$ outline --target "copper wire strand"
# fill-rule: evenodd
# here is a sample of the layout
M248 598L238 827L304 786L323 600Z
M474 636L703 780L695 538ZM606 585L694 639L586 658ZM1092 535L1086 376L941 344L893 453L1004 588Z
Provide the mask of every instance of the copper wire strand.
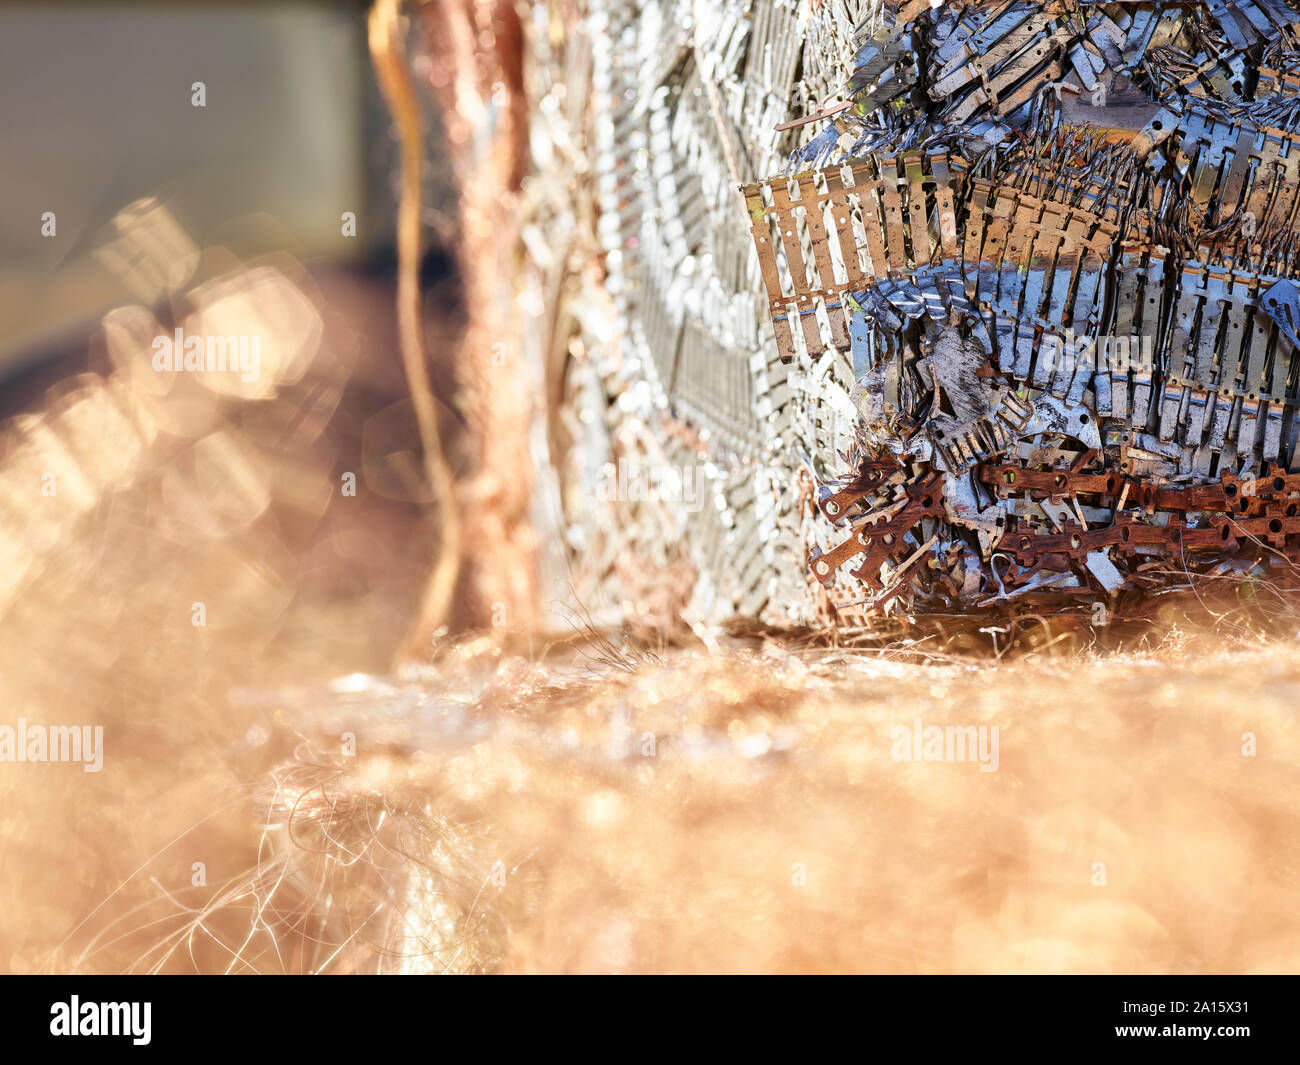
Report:
M397 308L402 361L417 420L426 472L435 505L439 540L436 560L426 583L421 605L419 628L421 632L435 632L447 619L459 568L460 524L452 494L452 478L445 454L423 339L419 279L421 239L421 180L423 153L423 124L404 45L401 16L402 0L376 0L368 16L368 40L375 72L399 135L401 159L401 181L397 222L398 270Z

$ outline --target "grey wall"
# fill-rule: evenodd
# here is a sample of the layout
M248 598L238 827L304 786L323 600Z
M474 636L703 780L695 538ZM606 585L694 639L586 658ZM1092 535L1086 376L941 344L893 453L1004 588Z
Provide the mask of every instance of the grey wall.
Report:
M119 207L149 194L164 201L201 248L220 243L241 257L277 248L304 258L357 258L387 236L387 222L376 219L374 128L387 129L377 110L365 45L364 8L356 4L0 3L0 373L59 335L129 298L119 281L91 256ZM357 211L360 237L352 242L340 236L340 213ZM56 212L57 237L41 237L41 214ZM191 106L192 83L206 84L206 108Z

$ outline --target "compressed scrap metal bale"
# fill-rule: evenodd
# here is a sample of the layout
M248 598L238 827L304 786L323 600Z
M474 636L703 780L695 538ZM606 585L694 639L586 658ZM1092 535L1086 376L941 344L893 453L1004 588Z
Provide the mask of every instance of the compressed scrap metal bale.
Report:
M793 155L787 173L741 186L781 359L815 363L828 348L853 353L859 421L847 473L819 487L821 512L849 538L809 557L813 576L830 588L842 566L870 588L866 608L971 609L1012 601L1068 609L1161 590L1172 558L1182 575L1247 571L1300 559L1300 154L1300 12L1281 0L1166 4L1011 1L1001 3L895 4L859 31L854 66L844 77L846 101L810 116L826 127Z
M772 173L822 128L807 116L845 113L845 75L864 43L859 28L881 25L880 0L821 0L814 5L778 0L726 0L702 5L690 0L570 0L531 7L537 62L532 64L535 169L528 197L538 215L524 233L531 267L553 311L538 323L537 348L548 369L548 452L558 476L554 520L551 591L563 618L590 610L602 623L679 614L698 626L739 618L776 626L821 626L830 620L827 597L802 567L816 525L815 480L835 471L854 431L852 356L831 346L807 369L778 359L751 242L745 199L735 191L745 175Z

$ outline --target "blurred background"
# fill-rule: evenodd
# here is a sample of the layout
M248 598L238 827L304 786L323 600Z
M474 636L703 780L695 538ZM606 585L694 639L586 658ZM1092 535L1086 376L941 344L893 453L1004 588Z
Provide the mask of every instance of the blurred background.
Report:
M184 861L153 885L137 865L166 841L218 811L199 833L226 863L217 880L257 862L250 801L264 774L293 748L254 693L278 684L391 671L397 662L428 660L448 632L526 620L509 591L532 592L531 558L497 577L505 592L477 591L472 558L494 546L459 513L473 496L491 511L495 494L482 488L482 425L495 410L465 353L476 342L463 265L468 221L437 95L452 83L444 28L431 11L331 2L16 4L0 7L0 131L9 147L0 185L0 315L0 645L9 720L103 726L108 754L99 776L69 766L5 764L0 783L6 817L0 968L66 967L60 942L103 903L118 917L145 897L195 889ZM240 372L211 362L173 370L158 354L187 336L255 356ZM504 374L518 369L515 349L488 345ZM428 603L429 575L441 574L443 589ZM472 28L462 80L478 54ZM513 462L527 499L527 463ZM451 541L444 530L464 524L468 535ZM399 250L399 203L409 243ZM502 181L483 203L511 192ZM497 441L522 439L526 425Z
M201 245L221 243L241 258L283 249L335 269L377 270L392 253L392 202L385 183L391 160L386 118L369 70L362 5L283 3L238 5L6 4L3 49L6 135L14 150L5 174L4 356L11 373L80 329L82 341L104 312L133 294L94 258L118 210L145 195L164 200L180 226ZM336 219L346 209L367 219L355 240L343 237ZM57 212L57 241L20 220ZM211 93L210 105L195 107L190 86L200 80Z
M3 133L13 148L3 176L5 209L0 227L0 412L35 416L42 430L19 432L13 453L27 453L36 435L66 436L49 407L53 389L62 395L64 422L91 406L116 408L131 444L101 436L70 456L89 493L78 511L44 515L53 527L96 516L110 490L143 490L164 463L181 462L232 432L269 478L242 527L269 526L296 563L295 594L369 595L382 583L385 606L368 630L349 639L349 651L373 667L389 662L419 598L415 573L430 563L430 488L421 482L418 431L399 350L396 306L399 139L372 67L364 3L274 3L8 4L3 11ZM448 367L466 324L453 243L459 223L456 190L428 78L417 84L421 137L418 271L425 361L440 364L443 391L453 388ZM217 375L165 375L140 365L154 338L203 324L205 312L234 336L258 334L265 371L256 383L233 384ZM345 472L359 478L366 498L350 517L333 506ZM361 543L352 519L389 539L382 549ZM211 480L193 486L188 506L211 506ZM423 48L420 26L408 54L405 22L400 45L409 64ZM118 469L109 480L96 466L113 452Z

